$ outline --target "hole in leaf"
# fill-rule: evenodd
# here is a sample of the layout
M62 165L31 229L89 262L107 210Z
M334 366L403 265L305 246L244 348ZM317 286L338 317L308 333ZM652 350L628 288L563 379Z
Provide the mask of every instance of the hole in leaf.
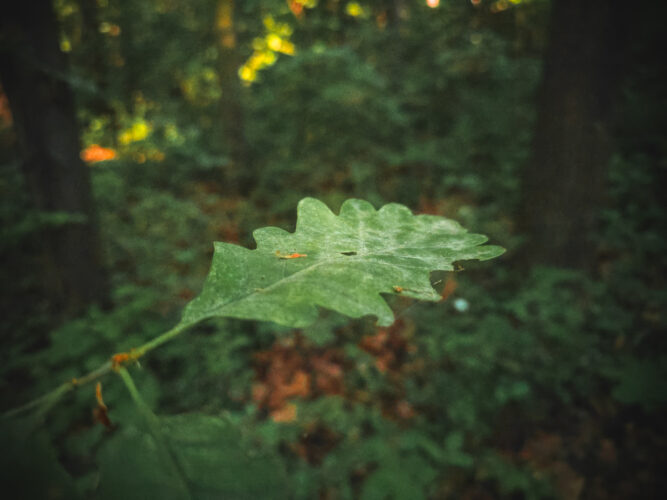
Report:
M352 256L357 255L357 252L353 251L348 251L344 252L341 252L342 255L348 256Z

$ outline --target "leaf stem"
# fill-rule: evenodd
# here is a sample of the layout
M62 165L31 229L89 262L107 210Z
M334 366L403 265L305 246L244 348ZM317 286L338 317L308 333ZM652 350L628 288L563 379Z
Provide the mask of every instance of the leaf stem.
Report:
M85 385L103 376L111 370L111 362L109 361L94 370L83 376L64 383L59 386L55 389L21 406L11 409L2 414L2 418L10 418L38 407L43 406L42 411L47 411L61 399L68 392L81 385Z
M135 404L144 418L149 432L153 437L157 445L161 452L166 465L172 468L172 474L180 483L182 489L180 497L188 500L192 500L192 496L186 474L170 446L168 441L162 431L160 422L158 418L144 401L127 369L122 366L116 370L123 381Z
M159 424L158 419L149 407L143 400L133 380L128 371L125 367L119 367L117 371L125 385L133 401L140 411L148 423L150 428ZM155 430L151 429L152 433Z
M140 357L170 340L189 328L195 324L194 322L186 323L181 322L171 329L137 348L133 351L136 358Z

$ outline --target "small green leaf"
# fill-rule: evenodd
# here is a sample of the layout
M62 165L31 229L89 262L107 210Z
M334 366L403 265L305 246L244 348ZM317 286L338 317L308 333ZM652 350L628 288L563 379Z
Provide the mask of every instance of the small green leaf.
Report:
M378 210L365 201L352 199L345 202L337 216L318 200L306 197L298 204L297 225L294 234L272 226L254 231L257 248L253 250L226 243L216 243L212 266L201 295L189 304L184 312L182 323L188 325L213 316L272 321L289 327L305 327L316 320L320 306L354 318L374 314L381 326L391 325L395 317L381 294L399 294L422 300L436 301L440 299L430 283L430 272L436 270L453 270L452 262L471 259L487 260L502 254L505 250L497 246L481 245L488 239L482 235L469 233L457 223L443 217L428 215L413 215L407 207L397 204L388 204Z
M427 461L415 454L411 454L400 458L396 456L386 457L379 466L364 482L361 495L361 500L422 500L427 498L425 491L428 486L437 476L437 472Z
M285 474L277 458L257 450L244 441L235 426L221 419L204 415L192 414L159 418L160 434L164 437L170 456L165 456L154 436L132 427L127 428L108 442L99 456L101 478L98 498L113 500L120 498L127 500L152 498L181 500L187 498L195 500L212 499L284 499L287 495Z

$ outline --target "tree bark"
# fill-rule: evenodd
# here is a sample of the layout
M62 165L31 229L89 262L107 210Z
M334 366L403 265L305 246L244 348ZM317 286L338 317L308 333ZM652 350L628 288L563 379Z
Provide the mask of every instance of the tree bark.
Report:
M22 159L22 168L36 208L44 212L63 212L74 216L72 221L45 229L42 237L44 258L43 283L54 310L65 316L77 314L93 303L103 304L107 302L108 284L101 262L98 236L88 169L80 158L79 130L75 115L73 94L65 78L67 67L65 56L60 50L55 15L49 0L35 0L28 2L19 2L5 8L1 17L2 38L0 48L0 76L13 116L15 130Z
M538 115L531 160L523 175L523 197L520 218L529 239L524 253L530 263L591 270L595 260L594 234L596 229L596 214L603 201L606 172L612 149L609 137L612 103L620 74L613 58L618 56L616 49L620 39L615 31L618 12L616 2L605 0L553 0L549 47L546 54L542 85L538 103Z

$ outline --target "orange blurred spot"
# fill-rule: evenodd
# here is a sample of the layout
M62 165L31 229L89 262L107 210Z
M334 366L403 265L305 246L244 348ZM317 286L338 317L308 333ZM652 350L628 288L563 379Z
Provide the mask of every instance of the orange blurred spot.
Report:
M458 284L456 280L450 277L446 281L443 289L441 295L441 300L443 301L447 300L457 288Z
M375 365L378 371L383 374L387 372L390 364L394 361L394 355L391 353L382 353L376 356Z
M405 420L408 420L412 418L416 415L416 412L412 406L409 402L403 399L397 402L395 406L395 411L398 417Z
M406 360L406 356L414 349L403 333L405 325L399 318L391 327L378 329L374 335L367 335L362 338L358 345L362 349L375 357L375 366L381 373L394 372L400 372Z
M303 13L304 7L303 3L302 3L297 0L288 0L288 4L291 11L295 17L300 18L302 17Z
M272 349L255 353L257 377L252 387L252 399L259 407L267 410L270 418L277 422L289 422L297 418L296 409L293 405L295 399L317 398L325 394L344 394L344 374L342 353L334 349L324 349L308 346L297 333L294 337L275 343Z
M281 408L271 412L271 418L276 422L291 422L296 420L297 414L297 410L296 406L292 403L288 403Z
M162 152L158 150L154 149L150 150L149 149L148 156L152 161L162 162L165 158L165 154Z
M281 397L284 398L299 396L304 397L309 395L310 391L310 375L302 370L298 370L293 376L290 382L283 385L280 392L282 392Z
M256 402L261 405L267 400L269 396L270 390L268 385L263 383L255 383L252 385L251 394L252 400Z
M501 12L508 9L510 5L507 0L497 0L491 7L491 9L490 9L492 13L496 13Z
M319 355L315 354L311 356L311 363L312 369L315 374L315 383L317 390L325 394L342 394L344 391L344 375L343 368L338 359L335 351L329 350Z
M427 5L431 8L435 8L439 6L440 0L427 0Z
M114 149L102 147L96 144L92 144L92 145L86 148L81 152L80 156L82 160L88 163L94 163L114 159L116 156L116 152Z
M376 17L376 25L377 25L379 29L383 29L386 27L388 20L386 11L384 11L379 13Z
M8 101L5 94L3 92L1 87L0 90L0 127L6 127L11 126L13 122L12 115L10 110Z

